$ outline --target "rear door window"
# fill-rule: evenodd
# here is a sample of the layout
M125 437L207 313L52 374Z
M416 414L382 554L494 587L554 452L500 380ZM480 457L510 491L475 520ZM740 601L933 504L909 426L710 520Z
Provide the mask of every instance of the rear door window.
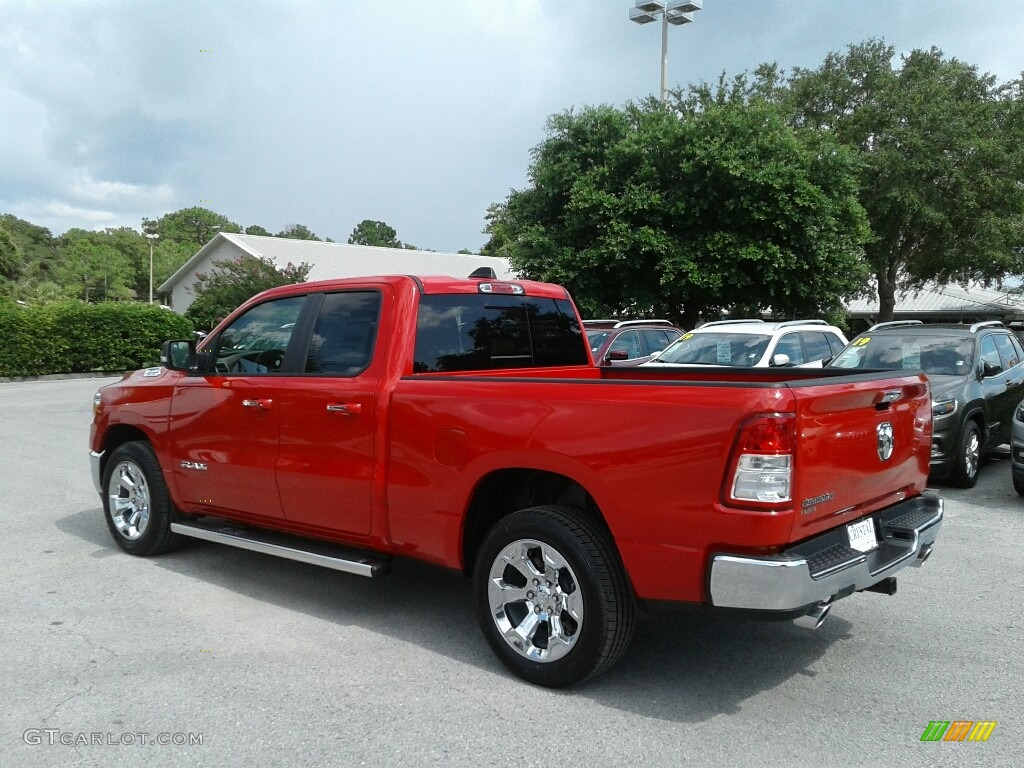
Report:
M1020 362L1020 358L1013 345L1008 334L993 334L991 338L993 338L1000 357L1001 363L1004 369L1008 369L1015 366Z
M825 333L817 331L806 331L801 333L802 339L804 343L806 362L815 362L830 358L833 354Z
M570 301L522 296L486 294L424 295L420 301L414 362L414 373L444 372L572 365L584 365L588 363L586 342Z
M372 359L377 332L381 302L381 294L375 291L353 291L325 295L315 323L306 359L305 372L311 374L325 374L339 376L356 376L368 367Z

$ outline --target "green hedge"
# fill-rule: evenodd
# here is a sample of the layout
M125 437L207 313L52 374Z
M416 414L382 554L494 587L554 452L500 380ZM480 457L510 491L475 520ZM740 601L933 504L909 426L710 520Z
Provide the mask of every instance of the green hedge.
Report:
M148 304L116 302L85 304L78 302L63 302L40 306L0 306L0 376L22 376L99 371L125 371L158 364L161 341L172 338L190 338L194 329L191 321L170 311Z

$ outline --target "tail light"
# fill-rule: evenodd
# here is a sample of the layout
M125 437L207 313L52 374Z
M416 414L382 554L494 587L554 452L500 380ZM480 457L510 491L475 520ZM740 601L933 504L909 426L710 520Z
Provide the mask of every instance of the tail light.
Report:
M725 503L746 506L775 505L792 501L792 472L795 447L795 417L791 414L767 414L754 417L742 425L732 453Z

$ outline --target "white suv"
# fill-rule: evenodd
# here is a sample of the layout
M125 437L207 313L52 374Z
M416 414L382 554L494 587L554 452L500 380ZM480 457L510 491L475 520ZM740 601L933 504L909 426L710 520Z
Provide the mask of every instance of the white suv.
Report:
M805 367L822 367L847 344L847 339L839 328L829 325L824 320L798 320L779 322L767 322L757 319L713 321L685 334L644 365L650 367L670 365L702 365L748 367L786 366Z

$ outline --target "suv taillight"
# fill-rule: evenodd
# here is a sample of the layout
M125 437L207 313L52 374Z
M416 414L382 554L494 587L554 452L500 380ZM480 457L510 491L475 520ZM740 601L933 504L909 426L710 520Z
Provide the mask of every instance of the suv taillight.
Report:
M734 447L730 464L731 471L725 503L748 505L775 505L788 502L792 499L792 473L795 444L795 417L791 414L775 414L758 415L742 425Z

